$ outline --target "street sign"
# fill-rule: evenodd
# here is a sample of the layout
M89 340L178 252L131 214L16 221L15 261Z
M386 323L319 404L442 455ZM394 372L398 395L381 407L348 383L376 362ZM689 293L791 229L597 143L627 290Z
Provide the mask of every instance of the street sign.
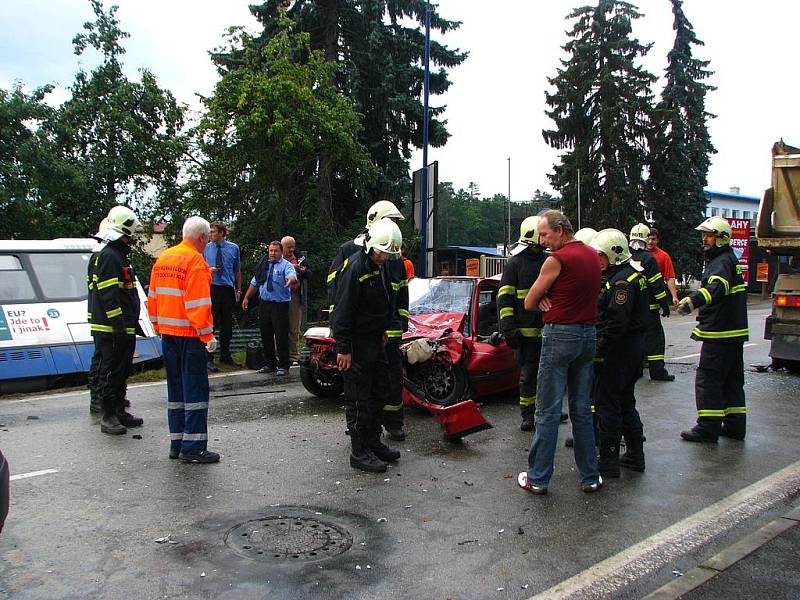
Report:
M757 272L756 281L758 282L767 283L769 280L769 264L767 261L763 261L757 264Z
M750 231L750 219L732 219L727 219L731 227L732 233L730 244L739 260L745 285L749 284L749 253Z

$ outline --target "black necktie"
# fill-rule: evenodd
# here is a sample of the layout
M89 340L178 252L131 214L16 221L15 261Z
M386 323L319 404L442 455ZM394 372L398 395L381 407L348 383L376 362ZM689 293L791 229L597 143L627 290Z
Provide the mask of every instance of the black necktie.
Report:
M216 254L215 267L220 275L223 268L223 261L222 248L221 243L216 243L217 250Z
M277 263L271 262L270 263L270 264L267 276L267 282L266 289L271 292L273 289L273 285L272 276L274 268L276 264Z

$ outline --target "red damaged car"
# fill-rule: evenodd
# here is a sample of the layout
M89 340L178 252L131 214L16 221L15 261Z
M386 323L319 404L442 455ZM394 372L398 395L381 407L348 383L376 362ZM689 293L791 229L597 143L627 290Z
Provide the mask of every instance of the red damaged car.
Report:
M404 373L404 403L418 405L428 410L441 425L448 437L457 438L492 426L481 415L472 398L495 394L516 388L519 380L519 369L512 350L499 333L496 298L499 287L499 276L494 278L460 277L413 278L409 283L409 330L403 335ZM308 391L317 396L337 396L343 392L342 378L336 367L334 341L326 324L309 327L305 334L306 346L300 359L301 380Z

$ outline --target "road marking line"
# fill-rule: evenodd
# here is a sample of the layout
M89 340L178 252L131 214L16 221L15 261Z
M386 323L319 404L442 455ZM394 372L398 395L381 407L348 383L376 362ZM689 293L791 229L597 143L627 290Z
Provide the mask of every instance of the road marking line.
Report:
M15 475L11 475L10 480L14 481L47 474L58 473L58 469L45 469L47 470L42 470Z
M730 530L747 519L764 512L781 501L794 497L800 489L800 460L678 522L656 534L606 559L538 594L530 599L603 598L617 596L620 590L654 572L678 558L690 553L715 537Z
M693 354L677 357L670 357L666 360L670 361L674 361L691 358L698 357L700 356L700 353ZM750 343L742 345L744 349L745 348L760 345L757 343Z

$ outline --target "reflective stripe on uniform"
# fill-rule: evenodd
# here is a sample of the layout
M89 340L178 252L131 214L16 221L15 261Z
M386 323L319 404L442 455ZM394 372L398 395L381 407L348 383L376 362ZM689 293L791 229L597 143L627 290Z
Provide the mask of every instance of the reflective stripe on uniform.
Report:
M525 299L528 293L530 288L524 289L520 288L516 288L516 298L519 299Z
M721 339L741 337L749 335L749 329L744 329L724 331L705 331L695 328L692 333L699 338L704 339Z
M704 298L706 302L706 304L710 304L712 299L710 292L705 288L701 287L699 291Z
M155 291L157 295L184 296L184 291L176 288L164 287L159 287Z
M110 287L119 286L119 279L115 277L109 279L97 282L96 285L98 290L104 289Z
M513 286L509 285L503 285L499 290L497 296L498 298L503 295L514 295L515 293L515 289Z
M702 417L721 418L725 416L725 410L720 410L704 409L702 410L698 410L698 417Z
M520 396L519 402L520 406L526 407L535 405L536 395L531 396Z
M336 277L337 275L337 271L332 271L327 277L327 283L331 283Z
M374 271L367 273L359 277L359 282L362 282L369 278L373 277L378 276L380 275L380 271Z
M386 330L385 334L386 334L387 338L394 339L401 338L403 333L402 330Z
M199 336L200 336L213 333L213 326L210 327L196 330Z
M158 320L159 325L167 325L182 326L191 327L191 322L187 319L179 319L160 316L159 315Z
M543 328L518 328L518 330L523 337L542 337Z
M639 277L639 273L637 272L635 272L626 278L628 282L632 282Z
M411 315L410 314L408 310L400 308L397 311L399 315L407 318Z
M113 333L113 327L111 326L95 324L90 324L90 331L94 332Z
M666 297L666 291L663 291L659 293L654 295L654 298L658 300L660 300Z
M181 432L176 432L178 433L170 433L170 439L173 440L182 440L184 436L185 435Z
M200 306L207 305L211 305L211 297L205 297L197 299L183 303L186 309L194 308Z
M514 309L511 307L505 307L500 310L500 311L499 315L501 319L508 317L513 317L514 313Z
M646 358L647 361L664 361L665 359L665 355L648 355Z
M655 283L657 280L662 278L662 274L660 272L646 280L650 283Z
M402 288L407 286L408 285L408 281L409 280L406 279L402 280L398 281L400 282L394 282L391 284L394 291L396 292L400 290Z
M185 441L207 441L208 437L207 433L183 433L181 439Z
M731 288L730 294L738 293L743 292L746 290L746 286L744 284L740 284L735 286Z
M747 406L736 406L734 407L729 407L724 410L726 416L732 414L747 414Z
M120 306L116 308L109 311L106 311L106 316L110 319L117 317L122 315L122 310Z
M650 304L649 306L649 310L654 311L654 310L658 310L660 307L660 305L658 304Z
M185 407L183 402L168 402L167 405L167 409L170 410L181 410Z
M709 276L708 282L709 284L714 281L718 281L722 283L725 289L725 295L729 295L730 291L730 286L727 280L721 276L715 275Z
M396 412L401 410L402 408L402 402L401 404L397 404L395 405L391 404L387 404L383 406L383 410L389 412Z

